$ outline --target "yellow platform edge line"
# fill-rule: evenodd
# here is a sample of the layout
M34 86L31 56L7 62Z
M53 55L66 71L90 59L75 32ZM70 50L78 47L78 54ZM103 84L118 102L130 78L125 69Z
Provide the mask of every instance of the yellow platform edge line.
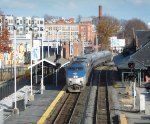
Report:
M127 121L125 114L120 114L120 124L128 124Z
M65 92L65 88L63 88L59 93L55 99L53 101L45 112L41 117L37 123L38 124L44 124L46 120L49 115L49 113L53 110L57 103L64 94Z

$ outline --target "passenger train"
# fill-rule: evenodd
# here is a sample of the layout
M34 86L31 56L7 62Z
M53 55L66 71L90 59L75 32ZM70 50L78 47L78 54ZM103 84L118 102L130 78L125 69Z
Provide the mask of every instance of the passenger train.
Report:
M66 68L66 76L67 90L70 92L80 92L85 88L86 84L88 81L89 76L93 68L97 66L105 63L106 62L111 61L112 55L113 54L109 51L99 51L101 52L96 52L89 54L84 55L79 57L76 57L71 64L67 67Z

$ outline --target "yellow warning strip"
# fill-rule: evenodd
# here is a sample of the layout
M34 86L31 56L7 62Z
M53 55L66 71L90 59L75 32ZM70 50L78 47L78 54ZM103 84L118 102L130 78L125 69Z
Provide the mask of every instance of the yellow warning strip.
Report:
M51 111L52 113L52 111L56 105L57 103L64 94L65 92L65 88L63 88L59 93L55 99L53 101L45 112L41 117L39 121L38 120L37 124L44 124L46 120L50 113Z
M123 113L124 114L120 114L120 124L127 124L127 120L125 114Z

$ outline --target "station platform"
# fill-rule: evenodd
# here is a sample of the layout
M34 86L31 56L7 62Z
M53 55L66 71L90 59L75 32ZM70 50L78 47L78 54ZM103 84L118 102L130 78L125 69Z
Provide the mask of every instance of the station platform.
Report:
M4 124L26 124L33 123L31 124L39 123L43 121L45 120L43 118L42 120L43 115L48 109L53 102L54 102L56 97L57 97L60 92L61 91L62 91L64 86L63 85L61 86L56 87L55 85L51 85L49 86L45 86L45 90L44 90L43 94L38 93L34 94L34 101L29 101L27 105L27 108L23 111L19 111L19 115L13 115L8 118L4 121ZM48 115L48 114L46 115L46 114L43 116L49 116ZM42 121L39 120L42 119L40 120Z
M132 123L137 124L150 124L150 93L148 92L147 91L145 88L141 87L137 87L136 89L137 93L136 100L136 108L137 112L133 113L135 112L131 113L133 112L128 112L127 111L126 116L128 123L129 124L134 124ZM139 95L142 94L145 96L145 111L140 111L140 100Z
M115 122L119 121L120 123L121 124L150 124L150 92L146 92L148 91L143 87L136 87L136 92L135 105L135 109L133 106L134 101L133 96L129 97L127 96L126 92L129 91L128 88L122 86L121 82L117 82L117 85L113 87L110 87L110 92L112 95L113 103L113 107L112 109L114 113L115 113L113 117L114 117L113 121ZM140 96L141 94L145 96L145 102L144 101L143 105L145 104L145 110L140 111Z

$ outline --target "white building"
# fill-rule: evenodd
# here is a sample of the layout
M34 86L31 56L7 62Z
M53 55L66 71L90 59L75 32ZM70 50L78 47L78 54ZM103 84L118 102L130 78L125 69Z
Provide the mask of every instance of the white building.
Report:
M150 21L148 24L149 30L150 28Z
M35 37L36 35L36 38L41 39L42 39L42 31L44 28L44 18L32 17L22 17L20 16L16 17L12 15L8 15L6 16L5 17L5 25L8 29L10 33L10 35L13 35L13 29L14 31L13 27L16 26L17 30L17 35L24 35L28 34L31 28L33 29L33 33Z
M117 39L117 37L113 36L115 37L110 37L111 49L119 53L121 53L122 52L124 47L125 47L125 39Z

